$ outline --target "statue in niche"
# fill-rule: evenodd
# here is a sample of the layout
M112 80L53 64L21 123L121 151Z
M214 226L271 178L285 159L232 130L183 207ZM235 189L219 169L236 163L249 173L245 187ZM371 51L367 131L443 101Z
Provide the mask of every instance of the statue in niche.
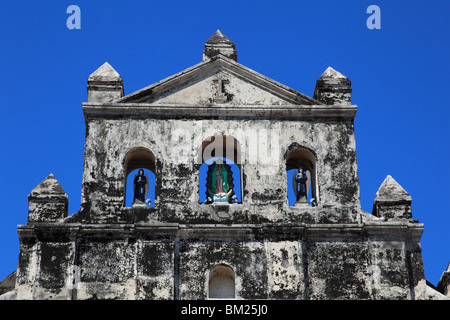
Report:
M144 170L140 169L134 179L134 198L133 205L138 204L136 205L141 205L146 204L146 199L149 189L149 179L147 174L144 175Z
M233 190L234 186L231 166L221 160L217 161L208 166L207 177L206 190L206 203L222 202L226 202L231 203L237 200L237 198Z
M292 185L294 189L294 192L296 196L296 202L306 203L307 201L308 192L311 179L310 179L309 175L309 171L304 170L300 167L297 172L294 173L293 177L293 181Z

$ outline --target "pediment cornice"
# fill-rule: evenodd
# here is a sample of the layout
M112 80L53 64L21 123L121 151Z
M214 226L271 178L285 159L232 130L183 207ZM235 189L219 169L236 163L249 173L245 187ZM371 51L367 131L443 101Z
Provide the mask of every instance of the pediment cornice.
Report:
M206 79L214 77L214 74L223 73L248 85L269 95L272 95L280 101L275 104L317 105L323 104L322 103L297 91L267 77L234 61L221 54L219 54L212 59L204 61L151 85L123 97L115 101L117 103L154 103L154 102L165 103L161 99L174 94L178 91L186 89L187 87ZM205 97L202 101L198 101L199 104L207 104L212 102ZM240 97L239 104L247 104L244 97ZM248 104L255 104L252 99L248 97ZM186 103L179 100L180 104ZM229 101L226 103L233 103L233 101Z

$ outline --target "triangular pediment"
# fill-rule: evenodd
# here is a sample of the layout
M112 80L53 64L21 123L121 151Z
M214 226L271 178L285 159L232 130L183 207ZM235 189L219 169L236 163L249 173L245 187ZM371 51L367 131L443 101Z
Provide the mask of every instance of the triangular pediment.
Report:
M192 105L226 104L239 105L318 105L320 102L260 74L220 54L213 59L205 61L174 75L128 95L115 102L122 103L169 104Z

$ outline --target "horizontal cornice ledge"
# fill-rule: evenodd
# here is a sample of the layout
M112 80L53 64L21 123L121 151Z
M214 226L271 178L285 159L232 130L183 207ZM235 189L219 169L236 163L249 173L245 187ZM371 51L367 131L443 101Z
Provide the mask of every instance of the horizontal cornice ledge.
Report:
M319 118L341 119L346 120L353 121L356 115L358 105L253 105L216 104L206 105L170 104L119 103L111 103L107 104L99 103L86 102L82 104L85 118L137 117L148 118L213 118L221 117L224 118L250 118L273 119L300 120L313 120Z
M79 237L96 238L125 239L132 237L147 239L164 237L166 238L220 240L231 239L263 240L269 238L289 239L312 238L326 239L331 238L338 238L361 239L367 237L421 238L425 225L418 223L412 223L405 221L389 221L387 222L369 222L362 224L311 224L311 225L291 223L243 224L228 225L218 224L179 224L175 223L163 224L144 223L134 224L91 224L69 223L37 223L18 226L19 239L32 238L40 238L51 239L52 237L59 238L64 234L66 239Z
M408 238L416 238L420 239L424 230L424 223L412 223L407 220L402 220L390 220L386 222L378 221L372 221L364 223L364 228L366 233L369 237L373 236L378 237L378 236L385 237L395 237L402 236Z

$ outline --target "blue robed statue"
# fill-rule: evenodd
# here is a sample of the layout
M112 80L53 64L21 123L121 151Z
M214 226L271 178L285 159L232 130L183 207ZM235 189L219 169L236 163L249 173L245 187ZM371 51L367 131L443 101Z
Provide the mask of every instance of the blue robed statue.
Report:
M145 204L149 188L149 179L147 174L144 175L144 170L140 169L134 179L134 197L133 204Z
M296 202L307 202L308 191L310 182L307 171L306 171L301 168L299 168L297 172L294 173L293 178L293 182L292 184L296 198Z

